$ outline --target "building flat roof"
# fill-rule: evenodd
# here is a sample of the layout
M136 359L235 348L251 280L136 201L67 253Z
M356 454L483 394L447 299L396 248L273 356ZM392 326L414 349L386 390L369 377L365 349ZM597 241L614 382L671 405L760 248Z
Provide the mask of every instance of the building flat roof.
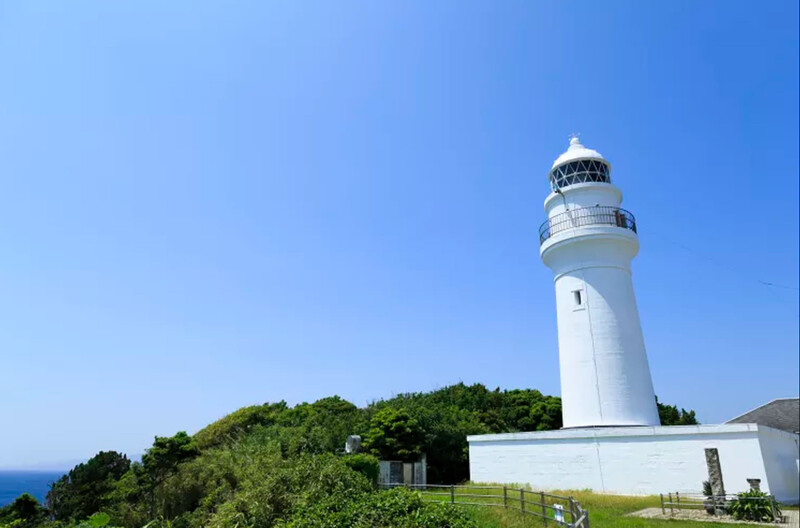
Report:
M599 427L589 428L572 428L548 431L522 432L466 436L469 443L508 441L518 441L535 440L539 441L595 438L640 437L675 436L710 435L714 434L757 433L759 429L774 429L769 427L753 423L733 423L735 424L664 426ZM779 429L778 433L785 433Z

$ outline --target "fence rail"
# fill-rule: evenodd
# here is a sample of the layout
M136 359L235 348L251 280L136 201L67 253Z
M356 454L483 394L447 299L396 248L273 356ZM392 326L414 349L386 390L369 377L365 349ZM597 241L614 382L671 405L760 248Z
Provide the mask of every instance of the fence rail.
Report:
M717 515L726 513L730 505L735 501L768 501L772 517L774 523L783 523L787 521L780 513L779 504L773 496L763 497L741 497L735 494L717 495L712 495L708 496L701 494L673 492L675 493L660 494L661 508L662 514L666 515L668 509L671 515L675 515L675 510L690 509L705 509L708 513Z
M458 505L496 507L520 511L525 516L529 515L540 519L545 527L550 522L564 528L589 528L589 512L582 507L579 502L572 497L568 497L504 486L435 485L431 484L381 484L382 488L404 487L420 491L423 495L423 500L430 502L443 502Z

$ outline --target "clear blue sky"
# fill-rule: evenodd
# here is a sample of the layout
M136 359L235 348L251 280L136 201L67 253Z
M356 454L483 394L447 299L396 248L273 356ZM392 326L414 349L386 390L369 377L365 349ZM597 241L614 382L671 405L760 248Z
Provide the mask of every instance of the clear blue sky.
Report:
M639 219L642 250L634 265L634 278L657 395L664 401L695 409L703 423L723 421L769 399L798 395L798 2L749 2L529 1L159 2L0 2L0 467L20 467L89 457L102 448L141 453L157 435L194 430L243 405L284 399L293 404L337 393L359 405L400 392L428 390L460 381L558 394L556 322L551 272L539 260L537 233L548 188L546 172L573 132L610 159L627 208ZM792 288L769 288L758 279Z

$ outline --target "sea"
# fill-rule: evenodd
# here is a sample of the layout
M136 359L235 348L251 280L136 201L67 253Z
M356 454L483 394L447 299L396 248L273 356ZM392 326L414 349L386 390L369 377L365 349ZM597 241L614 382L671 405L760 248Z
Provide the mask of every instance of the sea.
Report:
M10 504L16 498L23 493L28 493L37 498L40 502L44 502L50 484L60 478L66 472L38 471L14 471L0 470L0 507Z

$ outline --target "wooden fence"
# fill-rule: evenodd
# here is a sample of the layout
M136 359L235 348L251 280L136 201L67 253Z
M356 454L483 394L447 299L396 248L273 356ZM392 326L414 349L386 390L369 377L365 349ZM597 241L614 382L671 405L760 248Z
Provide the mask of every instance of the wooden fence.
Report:
M496 507L520 511L523 515L539 518L544 526L551 522L555 525L566 528L589 528L589 513L574 498L504 486L439 485L382 484L382 488L404 487L420 491L426 501L472 506Z

